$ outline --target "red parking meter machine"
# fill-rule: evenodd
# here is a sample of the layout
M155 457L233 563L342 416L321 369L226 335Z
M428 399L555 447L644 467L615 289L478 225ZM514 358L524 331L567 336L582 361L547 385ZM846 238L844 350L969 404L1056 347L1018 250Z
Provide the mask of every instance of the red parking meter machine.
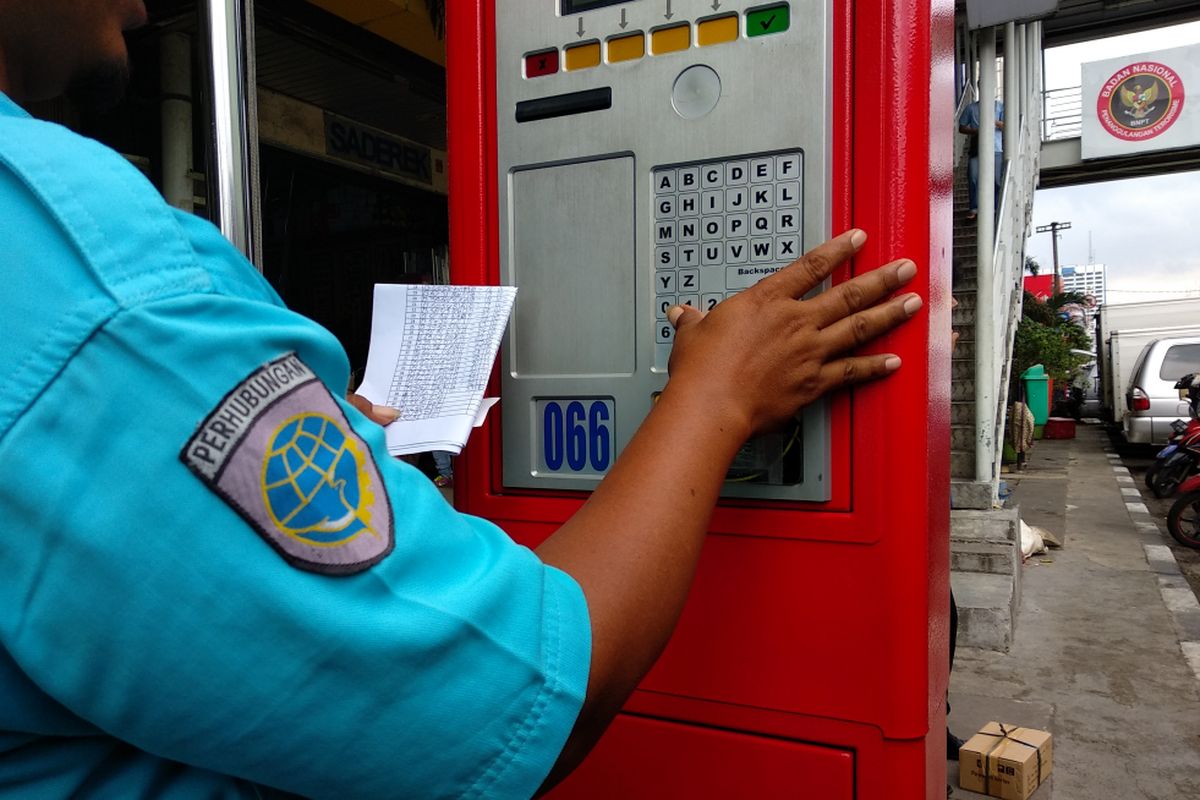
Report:
M835 395L802 411L787 430L750 441L738 454L716 510L687 607L668 648L585 763L553 793L560 798L797 797L823 800L943 797L948 622L949 340L953 3L834 0L767 2L696 0L465 0L449 4L448 33L451 267L455 283L516 285L519 293L492 387L503 402L465 451L455 475L460 509L495 521L518 541L534 547L572 514L604 475L664 386L673 332L664 311L677 302L710 309L839 231L860 226L871 236L861 254L831 281L905 255L919 263L914 288L926 301L925 312L871 349L900 354L904 367L890 379Z

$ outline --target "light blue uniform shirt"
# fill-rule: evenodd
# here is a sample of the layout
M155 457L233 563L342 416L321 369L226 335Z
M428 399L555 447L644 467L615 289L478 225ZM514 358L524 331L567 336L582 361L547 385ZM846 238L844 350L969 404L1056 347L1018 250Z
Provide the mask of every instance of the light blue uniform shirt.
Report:
M981 113L979 103L975 101L967 105L960 117L959 124L964 127L972 128L977 131L980 127L980 119ZM1003 130L996 129L993 143L995 153L1003 153ZM1004 122L1004 105L1002 101L995 100L995 119L999 122Z
M29 116L0 94L0 640L0 798L221 798L270 796L273 789L314 797L529 797L555 762L582 704L590 659L590 625L579 585L485 521L457 514L419 472L386 456L383 432L344 403L347 357L330 333L284 307L269 286L208 223L169 208L140 174L110 149ZM291 469L282 455L251 458L248 447L283 447L251 428L233 444L203 427L240 395L233 391L264 363L292 357L284 381L311 369L307 394L280 389L291 420L328 419L355 494L342 477L325 494L360 510L370 501L379 510L357 541L395 544L335 576L295 562L283 549L294 544L314 559L341 557L328 517L301 530L301 514L270 494L271 469ZM206 430L211 451L234 452L223 475L242 478L252 507L242 507L205 480L184 449ZM275 543L256 527L266 509L292 528Z

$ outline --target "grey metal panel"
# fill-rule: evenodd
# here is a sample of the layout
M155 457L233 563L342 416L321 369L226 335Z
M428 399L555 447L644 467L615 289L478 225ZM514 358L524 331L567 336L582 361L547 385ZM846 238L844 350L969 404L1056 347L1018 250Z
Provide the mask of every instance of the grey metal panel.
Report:
M581 163L567 164L513 172L510 183L512 222L510 273L515 284L529 289L519 294L512 322L512 371L519 376L631 374L635 368L634 332L635 314L634 158L628 156Z
M555 0L497 0L497 122L501 282L519 286L519 302L533 303L545 291L564 293L563 288L525 282L514 256L514 232L522 214L505 188L524 171L566 164L633 163L635 276L632 304L619 304L611 293L598 313L610 320L604 347L625 348L632 313L634 368L632 374L524 374L522 320L512 326L502 354L504 485L513 487L590 488L598 479L539 473L535 405L546 398L611 398L616 410L613 439L617 451L627 444L666 379L665 369L655 366L654 224L652 170L660 166L792 150L804 152L803 241L808 247L830 236L828 113L831 77L831 0L802 0L790 3L791 24L787 32L747 39L744 28L746 10L763 6L763 2L723 2L717 15L739 14L739 39L703 49L695 45L695 22L715 15L710 0L675 0L669 21L659 4L632 2L561 18ZM523 76L524 55L682 22L693 23L693 45L684 51L529 79ZM790 486L726 484L725 496L819 500L828 499L828 406L820 404L805 410L801 427L805 482ZM613 89L611 109L517 124L514 117L517 102L606 87ZM672 90L681 72L695 65L706 65L720 77L720 98L710 112L686 120L672 108ZM568 242L559 275L572 282L586 248ZM540 354L532 361L540 367L559 365L564 359ZM607 368L623 361L620 353L593 357Z
M1200 19L1200 5L1193 0L1146 0L1127 2L1115 2L1111 0L1059 0L1057 11L1043 22L1043 46L1049 48L1183 23Z
M969 27L973 29L1004 24L1009 22L1034 20L1053 14L1059 5L1058 0L966 0L966 10Z
M1083 161L1081 154L1081 139L1077 138L1043 142L1042 146L1038 188L1043 189L1159 175L1200 169L1200 146L1168 151L1155 151L1120 157Z

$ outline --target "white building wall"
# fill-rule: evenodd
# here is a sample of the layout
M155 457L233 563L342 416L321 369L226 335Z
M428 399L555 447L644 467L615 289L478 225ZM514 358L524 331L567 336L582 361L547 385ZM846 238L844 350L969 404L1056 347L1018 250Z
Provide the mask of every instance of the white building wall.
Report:
M1067 292L1079 292L1093 296L1097 304L1102 304L1106 302L1105 291L1105 264L1090 264L1088 265L1065 265L1059 268L1062 281L1062 291Z

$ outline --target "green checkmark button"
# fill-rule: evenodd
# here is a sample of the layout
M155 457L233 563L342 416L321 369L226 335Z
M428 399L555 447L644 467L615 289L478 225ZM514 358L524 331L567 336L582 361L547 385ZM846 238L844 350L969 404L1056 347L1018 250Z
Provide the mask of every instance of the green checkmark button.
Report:
M747 37L753 37L784 32L789 28L789 6L785 3L751 10L747 13L745 29Z

